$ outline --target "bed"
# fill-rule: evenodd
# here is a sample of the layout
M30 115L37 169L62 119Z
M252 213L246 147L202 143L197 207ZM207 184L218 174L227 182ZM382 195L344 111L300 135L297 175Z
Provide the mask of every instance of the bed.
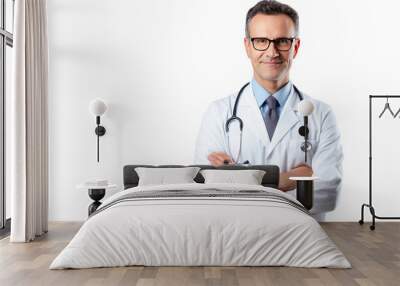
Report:
M50 265L50 269L113 267L134 265L155 266L276 266L350 268L350 264L343 254L331 240L317 222L295 198L278 190L279 170L278 166L224 166L218 169L231 170L265 170L260 185L229 183L204 183L204 179L200 171L195 177L193 183L146 185L138 185L139 177L136 171L138 167L153 168L179 168L184 166L162 166L128 165L123 168L124 190L106 199L96 212L89 217L75 236ZM212 166L196 165L202 170L212 170Z

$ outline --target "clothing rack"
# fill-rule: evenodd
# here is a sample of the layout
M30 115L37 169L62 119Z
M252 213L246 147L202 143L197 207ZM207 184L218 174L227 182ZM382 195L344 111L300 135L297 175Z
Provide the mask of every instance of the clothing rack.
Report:
M371 230L375 230L375 219L392 220L400 219L400 217L385 217L376 215L375 208L373 207L372 198L372 100L375 98L400 98L400 95L370 95L369 98L369 202L367 205L366 203L362 204L361 209L361 220L360 218L359 223L361 226L364 222L364 207L368 207L372 216L372 224L370 227Z

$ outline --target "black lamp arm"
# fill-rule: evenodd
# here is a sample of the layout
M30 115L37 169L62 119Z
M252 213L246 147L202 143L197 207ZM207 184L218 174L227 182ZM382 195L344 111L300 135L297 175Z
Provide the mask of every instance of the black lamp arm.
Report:
M97 127L95 129L95 133L97 136L97 162L99 162L99 137L104 135L106 133L106 129L102 126L100 124L100 116L96 116L96 123Z
M304 136L305 140L305 163L307 163L307 159L308 139L308 132L309 134L308 125L308 116L304 116L304 122L305 132Z

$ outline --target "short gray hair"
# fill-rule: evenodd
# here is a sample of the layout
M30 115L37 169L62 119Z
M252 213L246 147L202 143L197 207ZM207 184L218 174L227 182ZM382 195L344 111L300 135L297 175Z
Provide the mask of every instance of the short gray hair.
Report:
M293 8L286 4L273 0L262 0L254 6L247 11L246 22L245 33L247 38L250 38L249 29L249 23L253 17L258 14L273 15L283 14L288 16L293 22L295 27L296 37L299 32L299 17L297 12Z

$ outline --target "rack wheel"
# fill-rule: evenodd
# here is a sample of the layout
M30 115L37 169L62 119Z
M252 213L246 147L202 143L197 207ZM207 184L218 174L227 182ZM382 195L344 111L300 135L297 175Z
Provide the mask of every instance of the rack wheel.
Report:
M364 224L363 220L360 220L357 222L361 225L363 225Z
M373 225L371 225L370 228L370 230L375 230L375 226Z

